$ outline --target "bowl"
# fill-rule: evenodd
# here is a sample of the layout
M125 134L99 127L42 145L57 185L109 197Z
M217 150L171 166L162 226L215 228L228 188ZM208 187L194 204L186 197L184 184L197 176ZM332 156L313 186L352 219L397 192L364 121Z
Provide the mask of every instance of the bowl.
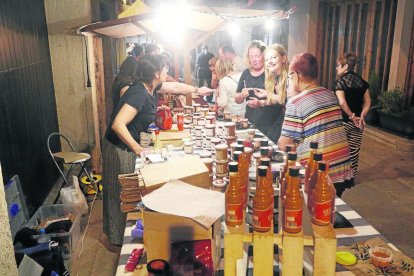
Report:
M392 251L386 248L382 247L373 247L369 249L370 258L373 265L379 267L385 267L390 266L393 258L393 254Z

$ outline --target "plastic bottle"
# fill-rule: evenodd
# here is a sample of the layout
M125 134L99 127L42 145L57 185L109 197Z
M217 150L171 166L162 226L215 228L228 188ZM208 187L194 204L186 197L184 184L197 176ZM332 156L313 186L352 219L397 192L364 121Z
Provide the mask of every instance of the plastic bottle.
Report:
M264 166L259 166L257 170L258 172L258 177L256 183L256 191L255 195L253 199L253 230L260 232L266 232L271 229L273 214L273 202L269 196L266 182L268 181L267 175L268 167Z
M332 202L333 187L328 183L328 166L327 162L321 161L318 164L318 178L317 183L313 191L311 200L313 209L312 219L312 223L319 225L327 225L331 223L332 215L333 215Z
M228 226L235 227L240 226L243 222L243 208L242 195L240 191L240 185L238 179L238 162L229 162L229 184L227 189L225 193L225 221Z
M299 167L290 167L289 170L289 188L286 192L286 197L284 201L283 210L283 231L290 233L299 233L302 229L303 200L299 188Z
M304 180L304 190L307 194L308 188L308 182L310 173L310 169L312 166L314 161L313 157L318 147L318 142L314 141L311 141L310 144L310 154L305 171Z

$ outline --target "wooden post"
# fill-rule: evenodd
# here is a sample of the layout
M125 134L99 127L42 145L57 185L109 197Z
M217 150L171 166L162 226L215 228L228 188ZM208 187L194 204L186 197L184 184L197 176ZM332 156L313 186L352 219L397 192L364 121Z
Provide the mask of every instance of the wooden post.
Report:
M255 264L259 264L261 265L254 266L253 273L254 276L273 275L274 247L274 243L273 226L272 229L266 233L254 232L253 235L253 263Z
M320 226L313 224L312 225L314 240L314 259L313 266L314 264L313 275L334 275L336 266L336 257L335 253L337 247L336 236L332 226L330 225L324 226Z
M100 129L102 132L106 129L105 108L105 97L104 78L103 67L102 44L102 38L95 36L88 36L88 47L89 53L88 60L90 67L92 102L92 110L94 125L94 129L95 147L92 152L92 169L96 172L100 173L102 170L100 159L101 153L101 146L100 142L101 138L100 133Z
M286 276L302 276L304 245L303 232L298 233L294 234L283 232L282 243L282 255L280 256L281 260L280 263L282 264L281 269L282 272L281 275Z
M243 238L244 228L243 226L239 227L231 227L225 226L224 233L224 275L229 276L235 276L237 271L236 264L237 260L243 257Z
M191 69L190 64L190 53L188 52L184 51L184 79L186 84L192 85ZM186 96L186 105L192 106L192 93L188 93Z

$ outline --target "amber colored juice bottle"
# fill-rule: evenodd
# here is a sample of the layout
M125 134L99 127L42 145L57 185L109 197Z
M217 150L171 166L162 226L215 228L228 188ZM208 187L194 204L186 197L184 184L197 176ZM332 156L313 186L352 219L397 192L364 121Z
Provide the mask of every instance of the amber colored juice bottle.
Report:
M248 198L249 170L249 166L247 158L247 154L243 151L239 156L239 178L243 199L243 203L245 208L246 207Z
M273 182L273 178L271 169L271 165L270 158L262 158L260 162L261 167L262 166L266 166L268 168L266 176L265 186L267 193L272 201L272 205L274 201L274 193Z
M310 171L314 161L313 157L318 147L318 142L313 141L311 142L310 143L310 154L305 171L304 180L304 190L307 194L308 188Z
M287 161L284 167L284 172L281 177L282 179L281 191L281 197L282 201L283 201L287 190L289 185L289 168L292 167L296 166L297 154L296 152L288 152L288 156Z
M299 188L299 167L290 167L289 170L289 188L286 192L286 196L284 201L283 216L284 220L283 221L283 231L290 233L299 233L302 229L303 200Z
M227 225L233 227L241 225L243 222L243 211L244 211L242 199L242 195L240 189L240 184L238 180L238 162L229 162L229 184L225 193L225 221Z
M256 183L256 192L253 198L253 230L260 232L266 232L271 229L273 214L273 203L271 199L268 194L267 183L268 180L267 175L268 168L265 166L259 166L257 170L258 170L258 177Z
M308 198L310 198L317 182L318 178L318 164L323 158L323 154L321 153L315 152L313 158L313 163L311 168L310 169L310 173L308 177L308 188L307 190Z
M328 166L327 162L321 161L318 164L318 178L317 183L312 194L311 202L313 207L312 222L317 225L327 225L331 223L332 215L333 212L332 207L332 193L333 195L332 187L328 181Z

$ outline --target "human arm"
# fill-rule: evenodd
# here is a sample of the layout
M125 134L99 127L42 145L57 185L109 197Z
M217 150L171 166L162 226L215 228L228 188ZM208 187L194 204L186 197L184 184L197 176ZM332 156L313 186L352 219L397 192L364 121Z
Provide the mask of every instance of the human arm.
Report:
M162 93L183 94L195 93L201 96L209 95L214 92L214 90L204 86L200 88L186 84L178 82L163 82L161 87L159 91Z
M123 143L138 156L144 150L131 135L126 126L138 115L138 110L130 105L125 103L121 108L114 120L111 127L112 129Z
M365 117L369 111L371 106L371 100L369 92L369 90L366 90L364 95L363 104L363 109L360 116L361 120L361 124L362 122L364 126L365 124L365 120L364 122Z
M282 127L281 135L278 141L278 148L286 152L286 145L290 144L294 144L295 140L300 139L304 139L305 130L304 127L303 117L300 111L295 104L288 102L286 106L285 116Z
M260 100L260 106L270 105L281 104L280 98L277 94L273 93L267 93L269 92L264 89L258 88L254 88L255 94ZM268 95L270 94L270 96Z
M290 137L284 136L280 136L280 137L277 144L278 144L278 149L279 149L286 152L286 145L293 144L294 144L294 139Z
M228 88L226 84L226 80L224 79L222 79L217 90L216 98L216 102L219 107L223 109L224 109L227 107L228 103L228 92L229 94Z
M238 104L240 104L244 102L246 97L250 96L249 95L248 89L250 89L246 87L246 77L247 73L246 69L242 74L239 80L238 85L236 91L235 98L235 102Z

